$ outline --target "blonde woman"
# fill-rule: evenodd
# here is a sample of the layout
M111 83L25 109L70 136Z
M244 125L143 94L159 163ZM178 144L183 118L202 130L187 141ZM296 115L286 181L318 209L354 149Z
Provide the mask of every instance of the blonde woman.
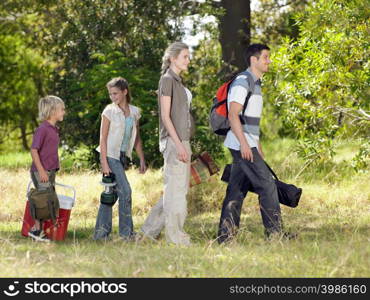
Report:
M166 239L169 243L173 243L179 245L190 245L190 237L185 232L183 228L187 212L187 203L186 196L189 188L191 153L190 142L194 129L194 122L190 110L192 95L190 91L185 87L180 76L182 72L187 70L190 62L189 46L181 42L174 42L167 48L163 57L162 70L162 75L159 82L158 95L159 114L160 118L159 123L160 137L159 146L164 158L164 190L163 195L152 209L141 229L144 236L155 239L164 227Z

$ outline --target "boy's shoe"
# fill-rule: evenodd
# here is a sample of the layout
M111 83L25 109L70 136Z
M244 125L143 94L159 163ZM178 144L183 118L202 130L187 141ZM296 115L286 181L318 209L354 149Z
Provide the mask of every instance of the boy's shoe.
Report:
M28 232L28 236L32 238L34 240L40 242L50 242L50 240L45 234L42 230L31 230Z

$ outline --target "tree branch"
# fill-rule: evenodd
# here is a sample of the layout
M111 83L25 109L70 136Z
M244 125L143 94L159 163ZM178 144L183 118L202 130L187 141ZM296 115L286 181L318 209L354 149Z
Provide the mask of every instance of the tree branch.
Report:
M334 110L334 115L341 115L339 114L345 115L351 118L351 123L363 121L370 121L370 114L362 109L357 109L338 107L328 107Z

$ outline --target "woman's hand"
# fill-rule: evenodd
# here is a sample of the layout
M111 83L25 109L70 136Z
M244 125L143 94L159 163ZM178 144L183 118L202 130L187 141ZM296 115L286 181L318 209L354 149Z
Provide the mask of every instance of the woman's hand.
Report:
M181 161L185 163L188 162L189 158L189 156L184 145L180 142L180 143L176 145L177 154L177 158Z

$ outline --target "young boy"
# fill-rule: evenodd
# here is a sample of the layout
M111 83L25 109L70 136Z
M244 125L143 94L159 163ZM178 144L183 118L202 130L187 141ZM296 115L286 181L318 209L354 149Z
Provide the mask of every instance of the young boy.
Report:
M39 118L42 122L33 135L33 140L31 148L32 164L30 172L31 174L31 178L36 189L41 190L55 185L55 177L56 173L59 169L59 165L58 148L60 139L59 138L59 131L55 124L59 121L62 121L65 113L65 108L63 100L55 96L47 96L40 99L38 106L39 110ZM42 220L35 220L35 225L30 230L28 234L30 237L37 241L46 242L50 241L45 235L42 229Z

